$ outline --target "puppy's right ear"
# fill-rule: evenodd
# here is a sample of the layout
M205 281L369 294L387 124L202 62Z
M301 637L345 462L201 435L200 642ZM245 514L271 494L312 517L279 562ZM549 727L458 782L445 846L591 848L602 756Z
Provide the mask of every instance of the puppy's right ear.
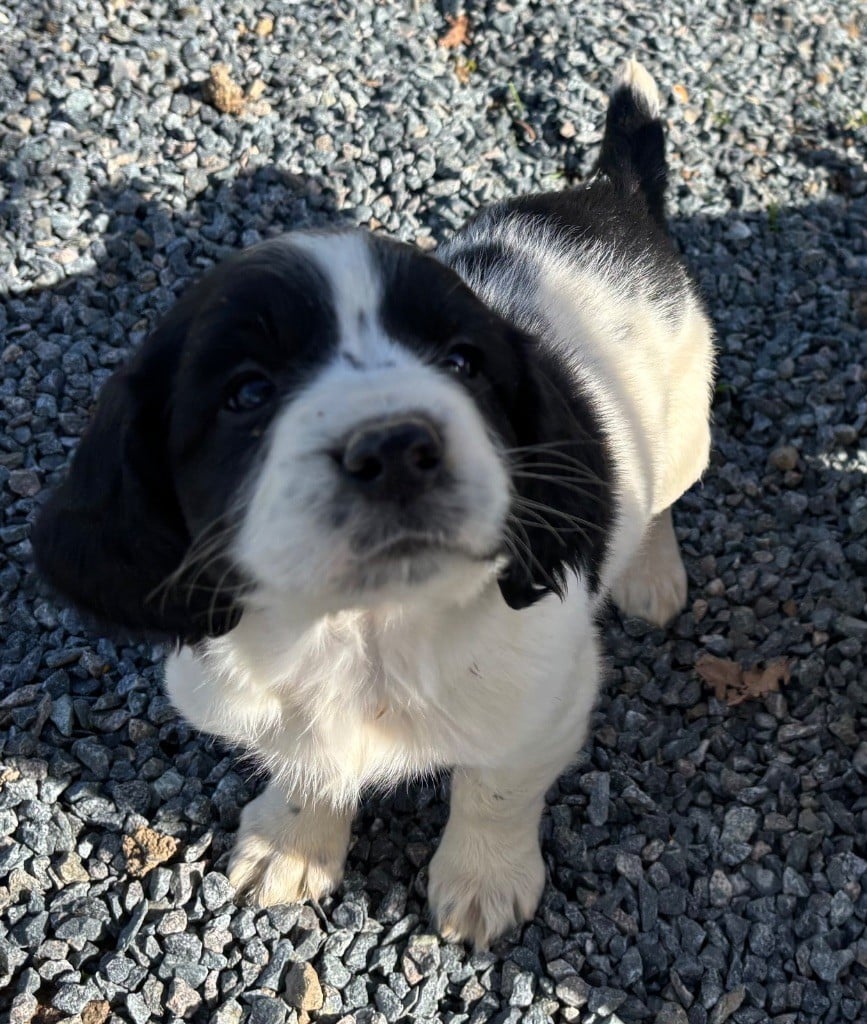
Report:
M139 633L192 642L209 633L225 632L226 623L213 623L205 629L204 598L192 599L193 590L182 594L164 588L165 581L179 566L191 542L177 498L169 462L167 446L173 386L186 325L176 309L145 343L131 362L104 385L94 417L79 444L68 475L40 512L31 536L38 571L63 597L96 619Z

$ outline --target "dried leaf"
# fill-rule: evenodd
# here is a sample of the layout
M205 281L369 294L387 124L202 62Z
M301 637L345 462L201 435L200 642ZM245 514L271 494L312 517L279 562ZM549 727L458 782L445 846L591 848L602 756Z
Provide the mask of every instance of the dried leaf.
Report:
M709 686L713 688L716 699L721 701L727 700L730 692L738 692L742 684L742 669L738 663L705 653L700 656L696 662L696 670L701 677Z
M470 42L469 29L469 18L467 14L463 13L456 16L447 15L445 19L449 22L450 27L446 34L439 39L439 45L444 48L449 49L453 49Z
M683 103L689 102L689 92L683 84L678 83L673 86L672 91L678 100Z
M743 674L743 695L737 700L732 700L728 703L733 705L748 700L762 697L772 692L776 692L790 681L790 661L786 658L776 658L767 663L763 668L757 667L745 670Z
M748 700L761 698L769 693L777 691L790 681L790 661L784 657L773 659L765 664L746 669L736 662L704 653L698 658L695 665L697 673L713 690L716 699L724 702L733 707Z

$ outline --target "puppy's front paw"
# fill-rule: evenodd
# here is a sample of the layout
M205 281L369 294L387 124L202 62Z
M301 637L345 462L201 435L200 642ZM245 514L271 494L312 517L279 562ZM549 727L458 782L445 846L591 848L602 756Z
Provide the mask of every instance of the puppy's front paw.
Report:
M230 858L228 876L236 891L250 902L262 906L291 903L311 899L318 900L336 889L342 879L350 832L350 816L338 814L327 808L296 807L276 798L270 788L244 808L236 843Z
M477 950L487 949L491 943L515 927L532 918L540 901L545 881L545 869L537 839L506 848L499 839L469 829L451 830L447 827L440 846L431 862L429 873L428 898L436 927L446 940L472 942Z
M665 626L685 607L687 595L687 577L671 521L670 511L668 510L658 517L649 530L641 550L635 557L612 589L612 598L625 614L639 617L657 626Z

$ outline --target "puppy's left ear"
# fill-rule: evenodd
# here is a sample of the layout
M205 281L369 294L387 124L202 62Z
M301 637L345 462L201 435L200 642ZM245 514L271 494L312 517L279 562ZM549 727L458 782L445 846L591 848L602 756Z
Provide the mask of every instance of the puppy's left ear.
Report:
M183 318L176 310L143 345L130 364L114 374L102 389L94 416L77 449L69 473L39 514L31 535L37 570L64 598L101 623L117 626L134 633L192 642L209 633L224 632L229 625L223 613L208 620L208 603L225 604L203 589L183 592L162 587L189 550L190 537L177 500L167 450L172 387L186 326Z
M568 571L578 571L591 591L596 590L614 514L613 492L606 441L601 423L587 397L579 392L558 365L531 337L523 340L525 356L522 388L515 420L518 452L511 466L513 497L508 526L513 556L499 583L504 599L514 610L528 607L550 592L564 597Z

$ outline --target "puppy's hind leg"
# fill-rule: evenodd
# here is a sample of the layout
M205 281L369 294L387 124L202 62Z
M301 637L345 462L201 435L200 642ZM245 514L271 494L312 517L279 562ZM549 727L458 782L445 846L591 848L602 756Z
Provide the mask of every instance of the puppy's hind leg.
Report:
M642 618L656 626L665 626L685 607L687 592L687 578L672 522L670 507L654 517L646 533L641 547L611 590L615 602L624 613Z

